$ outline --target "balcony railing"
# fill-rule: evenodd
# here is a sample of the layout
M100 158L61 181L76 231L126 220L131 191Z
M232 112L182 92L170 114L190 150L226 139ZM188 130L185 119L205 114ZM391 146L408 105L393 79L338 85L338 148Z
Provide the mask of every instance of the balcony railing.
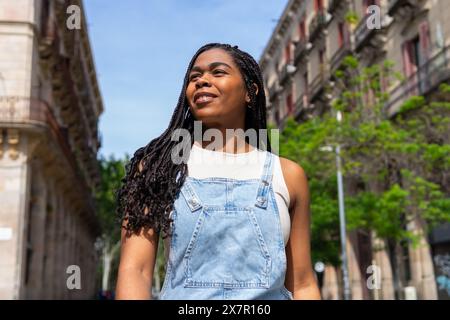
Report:
M46 106L45 102L40 101L35 99L27 98L16 96L2 96L0 99L0 123L5 124L33 124L31 123L40 124L45 124L47 117Z
M328 3L328 11L329 13L333 13L338 7L340 3L341 2L344 0L329 0Z
M417 8L420 4L421 0L389 0L388 5L388 13L390 16L394 16L400 8L404 7Z
M279 90L279 86L275 83L276 84L272 84L269 88L268 90L269 92L269 100L272 101L275 99L277 94L278 94Z
M307 94L302 94L296 99L294 110L291 111L286 113L279 122L278 125L280 129L284 129L285 126L288 118L291 116L294 117L295 120L299 120L299 117L302 112L304 112L307 107L308 103L308 101Z
M325 28L327 20L327 13L323 10L318 12L317 12L313 19L312 20L309 25L309 36L310 42L313 42L318 35L320 31L321 31Z
M352 50L350 41L345 41L342 45L335 53L332 57L330 62L331 70L332 75L333 73L340 67L343 60L347 55L351 54Z
M290 78L291 74L288 69L288 66L293 64L293 62L291 61L287 61L283 66L281 70L279 78L280 80L280 84L283 84Z
M303 111L307 108L308 104L308 95L306 94L301 94L297 99L295 107L294 116L295 119L298 120L298 118Z
M280 120L278 124L279 129L283 130L286 124L288 117L289 119L290 114L287 114L283 116Z
M367 25L367 21L371 15L367 13L360 22L356 28L354 33L355 45L355 51L359 51L372 40L375 36L379 35L383 37L384 32L386 29L385 22L387 18L382 12L381 15L382 19L380 29L370 27ZM385 38L380 38L379 42L383 43Z
M328 9L327 9L330 14L334 13L339 7L343 5L343 6L347 6L348 4L348 0L329 0L328 3Z
M320 69L319 73L314 79L309 86L311 95L310 94L310 99L311 101L315 99L318 95L321 91L322 92L325 87L326 82L328 81L329 75L329 70L327 65L323 63L320 67Z
M4 96L0 98L0 126L12 126L47 127L59 145L74 169L76 168L75 161L69 142L67 129L60 126L48 104L44 101L38 98L34 98L17 96Z
M439 85L444 82L450 80L450 46L443 49L433 57L419 67L418 71L411 76L391 91L389 100L385 107L385 111L390 115L395 114L399 109L402 103L407 99L413 96L420 95L425 96L438 89Z
M297 64L301 59L307 55L307 54L309 43L306 39L300 39L296 44L294 51L294 63Z

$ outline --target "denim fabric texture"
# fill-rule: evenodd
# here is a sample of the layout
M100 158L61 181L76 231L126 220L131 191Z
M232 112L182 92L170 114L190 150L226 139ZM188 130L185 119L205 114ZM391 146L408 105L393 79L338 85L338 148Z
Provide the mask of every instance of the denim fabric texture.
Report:
M284 285L286 270L286 255L279 213L272 185L274 155L267 150L262 174L260 178L243 180L215 177L199 179L187 176L175 203L171 216L173 220L169 256L166 265L166 276L159 296L159 300L226 300L230 299L255 300L293 300L292 294Z

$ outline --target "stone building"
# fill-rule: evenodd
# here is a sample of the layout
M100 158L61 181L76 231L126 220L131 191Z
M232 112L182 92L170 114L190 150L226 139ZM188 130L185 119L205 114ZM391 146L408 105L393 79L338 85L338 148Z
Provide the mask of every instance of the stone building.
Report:
M97 153L100 146L100 136L98 130L98 120L103 111L102 99L99 90L83 7L81 1L49 0L0 0L0 299L94 299L96 292L96 274L98 258L94 244L100 233L100 227L95 209L94 192L100 181ZM70 14L66 12L69 5L78 5L80 28L71 29L66 22ZM77 286L77 274L80 281L81 288Z
M386 110L391 115L397 111L402 101L413 95L419 94L429 97L435 94L439 84L450 81L450 7L445 0L289 0L259 61L266 83L269 121L282 128L290 115L300 122L322 114L328 110L333 97L324 88L332 79L332 75L340 66L345 56L352 52L358 57L363 65L371 65L387 60L393 61L395 71L402 73L407 81L393 83L389 90L391 94ZM400 255L404 261L402 273L406 280L400 298L437 299L450 299L450 226L444 225L427 237L423 237L421 246L417 248L406 247ZM366 234L355 231L348 234L347 254L349 258L350 287L353 299L395 299L392 272L385 241ZM324 274L323 297L329 299L342 298L341 271L327 265ZM373 263L381 268L381 290L368 290L366 283L367 278L366 269ZM371 13L368 8L375 5L379 9L380 25L376 28L369 28L366 22ZM356 14L360 21L355 24L349 24L348 13ZM410 227L414 230L423 230L419 221L414 221ZM354 186L351 181L346 181L345 190L350 193ZM371 250L376 246L383 250Z

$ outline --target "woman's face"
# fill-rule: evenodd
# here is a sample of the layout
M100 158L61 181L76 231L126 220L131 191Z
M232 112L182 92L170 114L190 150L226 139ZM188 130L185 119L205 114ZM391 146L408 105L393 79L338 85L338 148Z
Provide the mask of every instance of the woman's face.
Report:
M246 104L250 101L240 70L234 62L232 57L225 50L218 48L205 51L198 56L189 74L189 80L186 92L186 96L190 106L191 111L196 119L203 121L204 126L213 127L243 127L245 119L245 112Z

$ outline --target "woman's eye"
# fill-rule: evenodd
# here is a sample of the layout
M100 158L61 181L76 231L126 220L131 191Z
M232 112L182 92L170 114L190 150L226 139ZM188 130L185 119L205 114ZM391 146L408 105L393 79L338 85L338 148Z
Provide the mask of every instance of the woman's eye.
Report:
M212 72L215 76L215 74L225 74L226 72L222 70L215 70ZM195 80L198 76L199 78L199 74L194 74L190 76L189 79L191 81Z

